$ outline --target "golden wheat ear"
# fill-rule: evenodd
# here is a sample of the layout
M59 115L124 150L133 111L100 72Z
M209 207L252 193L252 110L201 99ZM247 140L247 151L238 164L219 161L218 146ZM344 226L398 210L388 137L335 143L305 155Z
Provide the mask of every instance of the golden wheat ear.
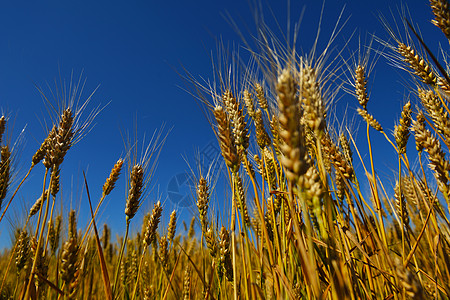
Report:
M76 292L76 285L78 280L79 270L79 253L80 247L77 234L77 228L76 215L74 210L69 211L68 238L68 240L62 245L61 264L60 273L61 279L64 283L68 294L70 295Z
M239 171L240 161L234 141L233 134L231 130L231 126L229 118L226 112L221 105L214 108L214 114L217 124L217 133L219 140L221 151L227 165L233 173Z
M355 89L357 98L359 103L363 108L365 111L367 108L367 104L369 100L369 98L367 92L367 81L365 71L365 66L363 65L358 65L355 71Z
M128 197L126 203L125 213L127 217L127 222L132 219L135 215L140 205L140 198L142 194L143 185L144 179L144 170L141 164L137 164L133 166L130 176L130 187L128 193Z
M146 227L146 231L143 239L144 247L148 247L150 245L155 241L156 237L156 233L162 212L161 202L160 204L159 200L154 206L152 213Z
M443 78L439 78L438 82L438 85L442 86L445 92L450 85L450 78L446 70L440 63L419 34L417 32L408 20L406 20L406 22L408 26L420 43L433 62L435 66L439 71L439 72ZM428 70L428 68L425 69ZM424 78L421 79L424 80Z
M406 152L406 147L409 136L410 135L409 128L411 124L411 103L407 102L404 106L401 113L401 117L398 125L395 125L394 131L394 135L398 150L399 155L400 154L405 154Z
M171 242L172 243L175 236L176 228L177 217L176 210L173 210L170 216L167 232L167 239L170 245Z
M413 71L415 75L416 75L421 79L423 83L432 85L436 84L437 80L432 68L428 62L427 62L421 57L417 53L411 46L408 46L403 43L399 43L397 48L397 52L403 57L403 61L408 64Z
M109 176L106 180L103 186L103 194L104 196L109 195L112 190L113 190L121 172L123 164L123 159L119 159L116 163L111 171Z
M210 198L209 192L209 188L207 180L202 176L199 180L198 182L196 191L197 195L197 207L199 212L199 216L201 225L202 233L205 234L207 230L208 226L208 214L209 196Z
M435 17L431 22L439 28L440 28L446 37L450 40L450 11L449 4L447 0L430 0L430 5L432 9L433 13Z
M296 85L293 77L291 73L288 69L284 69L278 78L277 88L278 100L278 104L280 113L279 118L279 122L281 130L279 134L284 143L280 148L283 155L280 160L286 171L286 176L292 183L296 184L298 178L308 170L306 157L307 152L302 131L300 125L301 114L298 107L299 101L298 101Z

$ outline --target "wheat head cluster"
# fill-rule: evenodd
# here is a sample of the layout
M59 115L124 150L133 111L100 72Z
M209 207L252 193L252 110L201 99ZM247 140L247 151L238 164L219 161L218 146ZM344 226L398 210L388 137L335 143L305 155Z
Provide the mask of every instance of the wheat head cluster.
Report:
M449 45L443 43L440 55L434 54L406 13L395 27L383 22L390 38L386 40L374 38L384 46L380 52L371 44L348 59L343 58L343 51L331 56L333 36L323 52L317 51L316 44L308 54L299 54L294 47L285 44L263 26L249 66L235 57L221 68L217 68L214 82L203 84L193 79L198 98L207 110L221 153L220 159L226 167L226 191L215 196L214 174L196 174L194 214L191 221L177 222L177 210L171 213L167 224L163 224L164 203L147 199L153 208L144 214L141 230L131 234L129 229L144 201L166 136L158 131L140 154L133 145L124 157L117 160L103 186L101 199L90 199L88 179L83 178L90 207L88 224L79 224L75 210L59 209L60 175L69 171L64 169L64 158L89 130L89 126L98 111L86 113L88 100L82 104L75 101L77 92L65 94L53 108L54 113L45 139L32 157L28 173L18 180L12 180L19 156L8 137L9 117L0 117L0 222L4 222L28 176L39 171L34 167L43 163L41 195L29 209L23 223L12 228L13 244L0 254L0 299L450 299L450 163L448 159L450 143L450 68L446 59ZM370 99L370 77L375 55L386 58L410 77L409 94L402 103L394 128L386 130L370 109L376 99ZM98 214L105 199L113 192L119 176L127 176L127 195L123 202L125 234L113 240L110 226L101 222ZM379 177L374 152L379 150L372 142L374 134L380 137L394 154L391 178ZM342 92L353 99L355 118L361 125L358 139L342 117L336 117L335 100ZM450 42L450 7L447 0L429 0L434 17L431 21ZM212 196L227 204L228 210L218 217Z

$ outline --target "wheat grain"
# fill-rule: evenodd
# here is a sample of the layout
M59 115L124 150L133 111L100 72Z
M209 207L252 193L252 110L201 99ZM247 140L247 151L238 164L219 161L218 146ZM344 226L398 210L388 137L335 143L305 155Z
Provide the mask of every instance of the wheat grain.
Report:
M190 298L190 284L191 286L190 266L188 265L185 269L184 273L183 286L183 300L189 300Z
M66 286L69 286L75 278L76 273L78 269L78 255L79 247L77 243L77 239L73 237L65 242L62 248L61 261L61 268L60 270L61 278L66 284Z
M238 151L239 155L245 155L247 149L249 145L249 137L247 125L244 117L243 110L236 99L230 91L226 91L223 95L222 98L230 118L232 130L232 135L234 138L234 143Z
M109 195L112 190L113 190L118 179L122 168L123 163L123 159L119 159L116 163L111 171L109 176L106 180L103 186L103 195L105 196Z
M54 135L50 136L46 149L46 154L44 160L44 165L48 168L57 167L62 163L67 152L71 147L73 143L74 139L74 131L73 127L74 117L71 108L67 108L62 114L60 118L60 122L58 127L54 133Z
M243 186L242 180L239 174L235 174L233 178L234 179L235 189L236 201L238 205L238 208L241 214L242 218L244 222L247 226L250 226L250 220L247 207L246 199L245 190Z
M382 132L383 130L382 126L379 123L373 116L366 111L358 108L357 111L360 116L373 128L378 131Z
M44 201L47 199L48 195L48 190L46 190L35 202L31 208L29 212L28 218L30 218L36 214L40 209Z
M15 261L18 274L24 268L29 258L30 250L30 245L29 241L30 239L27 231L22 229L16 243L17 244L16 249L16 257Z
M345 178L350 179L354 176L354 171L352 166L348 162L338 148L327 134L322 137L321 141L324 151L323 153L327 156L330 162Z
M345 159L349 165L352 165L353 161L353 154L348 140L345 134L343 133L342 133L339 138L339 143L345 158Z
M199 180L198 184L197 185L197 207L199 211L199 215L202 231L204 233L205 233L208 227L208 215L209 195L209 191L208 184L205 178L202 176Z
M446 159L445 160L445 155L441 148L440 144L437 138L433 136L429 130L425 129L424 124L422 121L423 116L421 112L418 112L417 120L413 120L413 130L415 134L416 148L423 149L428 153L430 162L430 167L434 172L435 177L438 183L439 188L443 193L447 193L448 189L447 183L449 179L448 170L450 170L450 165Z
M44 281L40 278L47 278L48 268L48 258L42 247L41 246L38 250L38 244L35 238L33 237L31 241L31 247L33 255L32 254L33 258L37 260L35 263L36 265L36 269L34 273L35 283L36 287L37 287L39 292L40 292L38 287L43 286ZM36 275L39 274L40 276Z
M140 198L142 194L144 179L144 170L143 165L137 164L132 167L132 170L130 176L130 182L127 200L126 203L125 213L128 220L132 219L135 215L140 205Z
M265 128L263 118L262 111L258 108L255 113L254 121L255 125L255 129L256 139L258 146L262 149L267 146L270 146L271 142L270 137L269 137Z
M159 256L161 264L164 269L167 269L168 265L168 245L166 236L162 236L159 241Z
M156 232L160 219L162 211L162 209L160 201L158 201L154 206L152 213L148 222L144 237L144 247L147 247L155 241L156 236Z
M222 106L216 106L214 110L214 114L217 124L217 133L219 140L221 151L227 165L232 172L237 172L239 169L240 162L236 147L234 143L234 138L230 127L230 123L227 115Z
M136 249L132 248L134 249L129 250L131 253L129 261L130 261L129 268L129 275L131 278L129 279L133 281L131 282L136 282L138 274L138 255Z
M435 19L431 21L433 24L440 28L447 38L448 39L450 39L450 13L449 4L447 0L430 0L430 5L435 16Z
M315 69L310 66L306 64L301 70L300 76L301 88L301 96L302 106L304 110L303 117L305 122L312 132L314 132L317 136L321 135L325 128L325 114L322 96L319 83L317 77Z
M408 46L403 43L399 43L397 49L398 53L403 57L403 61L408 64L411 69L412 69L414 74L418 76L425 84L436 85L437 81L436 75L435 75L431 66L422 58L421 58L411 46Z
M445 140L450 140L450 123L447 111L443 107L437 95L431 90L418 89L418 94L421 101L426 110L433 121L436 128L438 132L444 135Z
M230 239L229 234L227 230L223 225L221 229L219 236L219 251L220 253L219 260L224 268L225 272L225 275L228 281L233 281L233 269L231 257L230 244Z
M243 95L243 99L247 110L247 114L252 118L254 118L255 113L254 100L251 93L247 90L244 90Z
M257 83L255 85L255 89L257 97L259 103L259 107L263 110L267 110L268 108L268 103L266 98L264 89L261 84Z
M284 142L281 148L283 155L281 158L281 162L286 170L286 174L288 179L295 183L301 175L307 171L307 164L305 144L300 126L300 119L301 115L298 106L298 102L297 93L294 80L289 70L284 69L278 78L277 88L278 96L278 104L280 112L279 120L281 129L280 133L279 133Z
M409 136L409 128L411 124L411 106L410 102L407 102L404 106L402 111L400 121L399 119L399 124L395 126L394 131L394 135L395 139L398 149L399 154L403 154L406 153L406 147Z
M42 143L39 148L35 153L32 158L32 166L33 166L37 164L44 159L47 153L47 150L49 146L51 140L56 136L57 127L58 126L54 125L46 138ZM45 165L49 168L52 167L48 164L48 160Z
M394 189L395 205L395 206L397 213L397 214L400 218L402 222L403 226L409 226L409 221L410 221L408 212L407 210L405 198L400 187L399 181L398 183L397 181Z
M169 243L170 244L173 240L175 235L176 229L176 225L177 217L176 210L173 210L170 216L170 218L167 231L167 239Z
M280 126L279 123L278 117L274 114L271 119L270 122L270 127L273 139L272 140L272 144L277 155L280 155L281 151L281 148L280 148L283 142L279 135Z
M365 66L363 65L359 65L356 67L355 74L355 89L357 98L359 103L363 108L365 111L367 108L367 104L369 100L369 98L367 92L367 81L365 73Z
M60 186L60 167L57 165L56 165L52 168L51 179L52 177L51 184L49 190L50 194L55 197L58 192L59 192Z
M208 228L206 232L204 233L205 237L206 244L209 250L209 252L212 258L215 258L217 253L217 246L215 234L213 228Z

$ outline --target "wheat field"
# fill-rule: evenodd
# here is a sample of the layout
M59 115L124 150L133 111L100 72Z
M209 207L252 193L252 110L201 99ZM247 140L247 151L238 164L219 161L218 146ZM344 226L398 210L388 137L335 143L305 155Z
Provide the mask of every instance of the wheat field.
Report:
M90 206L90 225L81 231L74 209L64 215L55 204L60 188L60 174L66 154L86 134L98 111L85 112L86 104L63 99L58 103L46 138L31 158L17 156L8 139L2 139L10 125L8 116L0 117L0 193L1 223L17 201L15 197L31 173L42 178L41 195L26 213L23 224L13 228L14 244L0 255L0 299L450 299L450 172L449 152L450 140L450 66L446 60L448 45L441 45L442 53L433 53L420 35L420 30L405 15L398 18L399 27L383 21L390 38L386 40L375 38L373 42L383 44L382 53L373 53L372 44L357 50L353 57L330 59L333 38L321 54L314 48L307 54L301 55L263 29L259 48L254 50L252 64L241 66L238 57L233 57L222 69L218 68L216 81L203 83L188 75L197 99L206 110L226 167L227 181L226 192L216 196L228 205L229 211L220 213L227 218L218 218L211 199L214 192L214 174L196 174L196 208L190 224L177 220L177 210L173 211L166 225L160 220L165 206L159 201L146 213L139 231L130 233L130 225L140 221L135 218L152 179L166 136L162 131L157 131L141 153L131 145L127 154L117 160L103 186L101 199L90 199L88 179L82 178ZM411 78L410 97L406 98L393 128L385 128L372 113L369 85L373 59L378 55L386 58ZM115 241L108 223L98 224L98 214L106 198L113 192L119 177L126 177L127 196L123 203L126 233ZM396 153L392 178L379 177L373 153L377 147L370 138L380 135ZM355 118L360 122L364 138L355 138L353 129L335 114L336 99L341 92L354 99ZM446 0L430 0L430 9L435 17L431 21L450 42L450 6ZM25 178L11 180L15 159L31 164ZM44 165L42 175L33 167ZM402 34L395 29L404 26Z

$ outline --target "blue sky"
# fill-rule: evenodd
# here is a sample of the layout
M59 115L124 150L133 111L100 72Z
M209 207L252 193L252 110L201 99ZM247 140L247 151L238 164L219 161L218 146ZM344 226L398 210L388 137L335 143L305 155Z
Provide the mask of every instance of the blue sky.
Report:
M154 180L155 189L148 196L134 222L135 228L140 228L142 214L152 207L155 199L160 198L165 204L164 224L174 206L167 193L168 185L174 177L189 170L187 163L195 164L195 152L217 145L209 124L194 98L184 90L185 82L179 74L184 74L184 68L197 78L210 78L212 74L210 53L215 53L218 39L237 48L242 45L240 37L224 16L230 14L247 37L256 33L251 10L247 1L232 0L228 1L179 1L4 1L0 3L0 109L9 116L8 133L14 143L24 127L23 138L19 145L20 152L15 163L14 187L28 169L31 157L47 134L42 125L45 120L50 121L44 104L36 86L48 93L47 83L54 88L54 80L60 77L70 80L71 71L77 79L80 74L86 79L85 97L99 86L89 108L105 107L94 121L95 125L90 133L70 150L62 167L62 194L64 206L79 209L80 227L83 228L89 217L85 194L80 192L83 185L81 172L86 170L93 202L100 197L102 186L116 160L126 153L122 136L126 132L139 137L149 136L164 124L166 129L172 128L160 157ZM401 1L328 0L325 4L322 41L326 42L340 12L345 4L344 19L350 18L335 44L339 48L356 29L355 36L373 33L388 38L377 17L379 12L388 16L390 7L394 12ZM400 75L407 76L389 65L382 57L377 64L371 81L372 93L368 108L385 127L393 128L394 118L398 117L406 91ZM6 219L0 225L0 246L8 245L11 226L21 220L40 193L43 168L36 168L15 199ZM297 21L302 9L306 8L300 31L298 45L308 51L316 32L322 1L291 1L291 20ZM98 223L108 222L116 233L123 233L125 198L125 178L124 173L117 189L113 191ZM435 47L434 38L441 33L430 22L432 15L426 0L407 1L413 17L421 26L422 32ZM262 1L266 20L278 33L272 12L283 31L287 26L287 1ZM348 105L351 114L357 106L355 99L346 96L336 104L342 108ZM390 173L389 165L380 165L381 172ZM189 210L179 208L180 213L187 219ZM357 45L357 39L353 38L350 49ZM384 150L375 154L381 158L386 154ZM246 49L240 48L240 53L246 53Z

